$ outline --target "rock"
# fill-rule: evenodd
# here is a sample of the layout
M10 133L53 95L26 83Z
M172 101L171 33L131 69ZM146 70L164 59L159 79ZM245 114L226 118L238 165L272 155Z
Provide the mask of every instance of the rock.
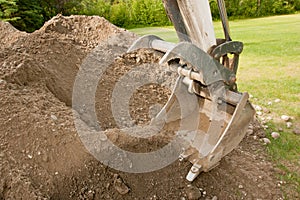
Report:
M211 200L218 200L217 196L213 196Z
M271 134L272 138L276 139L280 137L280 134L277 132L272 132Z
M42 160L45 162L48 162L49 158L48 160L48 156L45 152L42 156Z
M150 197L150 200L158 200L160 198L156 195L153 195L153 197Z
M259 118L261 121L261 123L265 123L265 117L259 117Z
M274 102L276 103L278 103L282 100L278 99L275 99Z
M282 132L283 130L282 126L281 128L280 126L278 129L279 132Z
M254 129L253 124L250 123L248 127L248 129L253 129L253 127Z
M246 132L247 135L249 136L253 134L254 133L253 129L248 129Z
M290 117L286 115L282 115L281 118L282 120L286 121L286 122L290 120Z
M264 143L265 144L270 144L272 142L267 138L262 138L262 140Z
M262 113L261 111L257 111L256 113L259 117L260 115L261 117Z
M119 193L123 195L127 194L130 190L130 189L123 181L119 175L115 174L114 177L114 187L117 191Z
M268 129L270 127L268 125L264 125L262 126L264 129Z
M91 200L93 200L95 195L95 192L91 190L89 190L86 196L86 199Z
M273 120L272 119L271 115L270 117L269 115L266 119L269 121Z
M266 135L265 131L261 130L260 130L255 134L260 138L265 138L266 136Z
M300 128L297 127L293 129L293 133L297 135L300 135Z
M243 185L240 184L238 187L239 189L243 189L244 188Z
M287 128L291 128L292 127L292 123L291 122L287 122L286 124Z
M290 115L290 120L295 120L295 117L291 116Z
M262 107L258 105L255 105L254 107L256 111L262 111Z
M58 118L54 115L52 115L50 116L52 120L56 121Z
M270 101L266 104L271 105L272 105L272 102Z
M270 110L267 108L263 108L263 112L266 113L270 113Z
M241 193L245 196L247 196L247 192L245 191L241 191Z
M188 186L186 190L186 192L188 200L198 200L202 195L202 194L198 188L193 186Z

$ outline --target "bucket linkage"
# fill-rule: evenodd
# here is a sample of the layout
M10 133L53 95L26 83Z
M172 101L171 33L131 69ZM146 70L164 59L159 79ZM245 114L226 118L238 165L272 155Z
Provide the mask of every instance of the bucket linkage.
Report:
M188 160L193 164L186 177L188 181L193 181L201 171L206 172L217 166L222 158L236 148L244 137L249 124L252 120L255 113L254 109L248 100L249 96L247 92L243 93L238 92L236 81L236 73L238 68L239 56L243 49L243 43L231 40L226 12L223 0L218 0L219 9L225 36L225 39L215 39L210 10L208 1L186 0L181 1L173 0L163 0L164 5L169 17L173 23L180 42L177 44L167 42L157 36L151 35L144 36L140 38L129 48L128 52L143 48L150 48L165 53L160 62L161 65L168 66L170 70L176 70L179 76L172 93L168 101L152 122L152 123L161 122L167 123L172 121L181 120L181 127L178 133L189 143L179 158L181 160Z

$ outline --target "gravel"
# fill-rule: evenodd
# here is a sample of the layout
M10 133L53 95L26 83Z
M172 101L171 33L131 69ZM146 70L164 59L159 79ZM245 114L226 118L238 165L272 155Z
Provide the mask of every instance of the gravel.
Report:
M281 118L282 120L286 121L286 122L290 120L290 117L286 115L282 115Z
M55 115L51 115L51 119L55 120L54 121L58 120L58 119Z
M299 135L300 135L300 128L294 128L293 131L294 134Z
M119 175L115 174L114 177L114 187L118 193L121 193L119 194L123 195L127 194L130 190L130 189L123 181Z
M202 194L201 192L197 187L189 185L186 190L186 192L188 200L199 200L197 199L201 198Z
M272 132L271 134L272 138L276 139L280 137L280 134L277 132Z
M275 99L274 102L277 103L281 102L281 100L279 99Z
M286 125L287 128L291 128L293 126L292 122L287 122Z
M267 138L262 138L262 140L264 143L265 144L270 144L272 142Z

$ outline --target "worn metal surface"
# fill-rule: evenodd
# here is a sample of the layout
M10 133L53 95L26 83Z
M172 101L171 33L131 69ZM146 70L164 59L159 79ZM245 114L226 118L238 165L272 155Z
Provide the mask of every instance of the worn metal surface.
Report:
M176 58L180 58L184 62L194 67L196 71L198 71L203 74L204 85L209 85L215 82L220 81L224 81L227 85L231 85L235 80L235 75L233 72L222 65L208 54L199 48L195 45L186 42L182 42L177 45L172 49L167 52L161 60L159 64L165 64L169 61Z
M228 21L227 13L225 5L225 1L223 0L217 0L217 2L219 10L221 20L222 24L225 37L226 41L230 41L232 40L230 36L229 22Z
M211 53L211 54L216 60L220 60L220 58L223 58L223 61L228 61L222 63L223 65L233 71L234 74L238 73L237 72L239 60L239 56L243 49L243 43L238 41L228 41L217 46ZM228 54L232 54L235 56L231 59L228 58Z
M151 48L159 51L166 52L176 46L174 43L167 42L158 37L154 35L145 35L136 40L127 51L128 52L143 48Z
M167 103L152 121L152 124L163 123L167 123L180 120L180 128L176 134L182 137L184 143L188 143L188 148L185 149L179 158L182 160L188 159L193 165L186 177L188 181L193 181L201 171L208 171L218 165L219 161L239 144L245 135L247 127L253 118L255 111L248 100L248 93L238 93L235 81L238 66L239 56L243 49L243 43L231 40L224 0L218 0L218 4L225 36L226 39L216 40L212 24L211 15L208 0L163 0L164 5L169 17L174 25L181 43L177 44L169 43L156 36L144 36L135 42L128 51L132 51L141 48L151 48L165 53L159 64L169 65L169 69L175 69L179 75L171 95ZM233 58L229 58L229 54L234 54Z
M235 75L233 72L222 65L216 60L214 59L208 54L196 46L191 43L185 42L180 43L176 45L175 44L163 41L162 39L156 36L151 35L147 35L138 39L128 50L128 52L138 49L143 48L152 48L166 53L162 59L161 58L160 64L167 64L171 60L177 58L181 59L184 62L193 66L198 73L203 74L203 79L199 80L205 85L209 85L213 83L221 80L225 82L226 84L231 85L235 79ZM219 48L215 51L219 56L218 52L223 53L223 49L228 50L225 48Z
M213 53L211 53L214 58L218 60L223 56L229 53L234 54L240 54L242 52L243 48L243 43L238 41L229 41L231 42L226 42L219 45L211 52Z
M187 42L191 42L190 37L187 32L185 24L183 20L183 18L178 6L177 1L178 0L163 0L163 3L166 11L169 18L173 24L176 31L178 37L181 42L185 41Z
M208 0L185 0L181 1L175 0L163 0L164 5L168 15L172 22L174 26L178 36L181 41L191 42L196 45L204 51L208 51L211 46L216 45L216 40L212 20L210 8Z

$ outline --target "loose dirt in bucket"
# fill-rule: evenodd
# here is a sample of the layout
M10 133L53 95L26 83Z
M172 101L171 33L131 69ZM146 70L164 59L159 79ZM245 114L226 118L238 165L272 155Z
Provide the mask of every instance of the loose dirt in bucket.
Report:
M172 133L146 139L137 139L122 133L118 127L130 128L134 125L146 125L167 100L176 76L156 64L162 54L148 50L143 50L123 55L137 36L125 30L117 28L104 19L97 17L77 16L65 17L57 15L36 32L29 34L18 31L6 23L0 22L0 116L0 199L192 199L282 199L282 193L274 173L281 173L273 166L265 152L265 148L258 140L254 140L252 135L245 138L238 148L223 159L219 166L207 173L203 173L192 183L186 182L185 177L191 166L190 163L177 161L158 171L138 174L121 172L107 167L97 160L85 149L74 124L72 104L72 94L75 78L83 63L91 57L107 69L98 83L94 106L99 123L110 139L124 149L140 152L148 152L164 146L172 136ZM148 69L148 75L143 79L152 82L136 88L129 99L129 114L133 120L121 119L116 121L113 117L113 112L127 110L117 105L115 111L110 107L111 99L119 100L118 92L114 92L114 85L121 83L120 78L131 70L133 75L140 75L134 69L140 67ZM89 115L81 115L83 123L94 129L94 124ZM258 124L253 124L254 135L260 135L262 130ZM77 113L87 112L77 109ZM84 91L89 90L83 86Z

